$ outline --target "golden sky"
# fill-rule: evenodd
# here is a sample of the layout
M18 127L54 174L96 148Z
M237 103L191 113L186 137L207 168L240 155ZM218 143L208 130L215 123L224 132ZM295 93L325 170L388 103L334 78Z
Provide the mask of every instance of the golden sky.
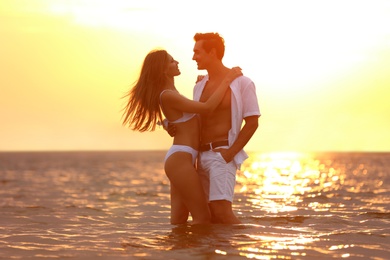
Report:
M45 150L168 150L172 139L161 129L151 133L137 133L121 126L121 110L125 102L121 98L136 78L145 55L154 48L166 48L178 62L182 73L176 80L177 88L190 99L196 75L206 73L196 69L196 63L192 59L193 35L197 32L218 32L226 39L225 65L239 66L256 84L262 115L258 131L245 149L256 151L390 151L390 1L383 0L269 1L200 1L69 0L1 0L0 5L0 151Z

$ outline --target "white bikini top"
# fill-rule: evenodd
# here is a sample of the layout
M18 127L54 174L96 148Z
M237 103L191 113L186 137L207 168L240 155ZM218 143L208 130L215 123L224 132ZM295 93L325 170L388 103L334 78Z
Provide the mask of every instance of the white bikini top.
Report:
M189 113L183 112L181 117L178 119L174 121L169 121L168 119L168 122L173 123L179 123L188 121L193 118L196 114L192 113ZM166 91L172 91L174 90L167 89L165 90L163 90L160 94L160 104L162 111L166 117L164 110L161 99L162 94Z

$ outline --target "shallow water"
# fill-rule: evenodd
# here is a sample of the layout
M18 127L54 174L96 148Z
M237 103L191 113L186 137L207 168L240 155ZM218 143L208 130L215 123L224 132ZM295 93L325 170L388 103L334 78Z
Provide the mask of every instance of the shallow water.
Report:
M175 226L169 224L169 183L162 169L165 152L151 152L104 152L0 153L0 259L227 259L330 259L390 259L390 153L327 153L319 154L275 153L271 154L251 153L238 175L234 208L243 225L235 225Z

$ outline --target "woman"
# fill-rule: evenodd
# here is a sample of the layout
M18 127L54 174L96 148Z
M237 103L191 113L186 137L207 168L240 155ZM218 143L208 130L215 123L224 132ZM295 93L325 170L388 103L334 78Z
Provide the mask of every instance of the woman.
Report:
M181 224L186 223L190 212L193 220L192 224L205 224L210 223L211 216L204 192L194 165L198 153L199 141L199 123L196 113L206 113L215 109L223 97L229 85L234 79L242 74L240 68L233 68L220 84L217 91L205 102L195 102L179 94L174 85L174 77L180 75L177 61L164 50L157 50L149 53L144 60L140 75L134 86L126 96L128 100L124 113L123 125L128 125L131 129L142 132L155 130L157 123L163 121L162 111L168 122L176 125L176 134L171 147L166 155L164 168L171 185L171 224Z

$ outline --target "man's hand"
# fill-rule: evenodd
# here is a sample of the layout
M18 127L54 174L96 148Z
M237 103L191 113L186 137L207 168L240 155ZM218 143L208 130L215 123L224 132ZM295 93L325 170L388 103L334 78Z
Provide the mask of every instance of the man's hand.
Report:
M166 127L165 125L164 128L172 138L173 137L176 135L176 126L174 124L168 123Z
M234 159L234 155L231 154L228 149L224 148L216 148L218 149L213 149L214 152L219 152L224 160L225 160L226 163L228 163Z
M221 148L213 149L214 152L219 152L225 161L228 163L233 160L235 155L242 149L244 148L244 147L253 135L258 127L258 116L249 116L245 118L244 117L245 123L238 136L238 137L234 143L227 149Z
M170 136L173 137L176 135L176 126L173 124L169 123L167 119L164 119L163 122L158 121L157 124L157 125L162 126L165 131L167 131Z

